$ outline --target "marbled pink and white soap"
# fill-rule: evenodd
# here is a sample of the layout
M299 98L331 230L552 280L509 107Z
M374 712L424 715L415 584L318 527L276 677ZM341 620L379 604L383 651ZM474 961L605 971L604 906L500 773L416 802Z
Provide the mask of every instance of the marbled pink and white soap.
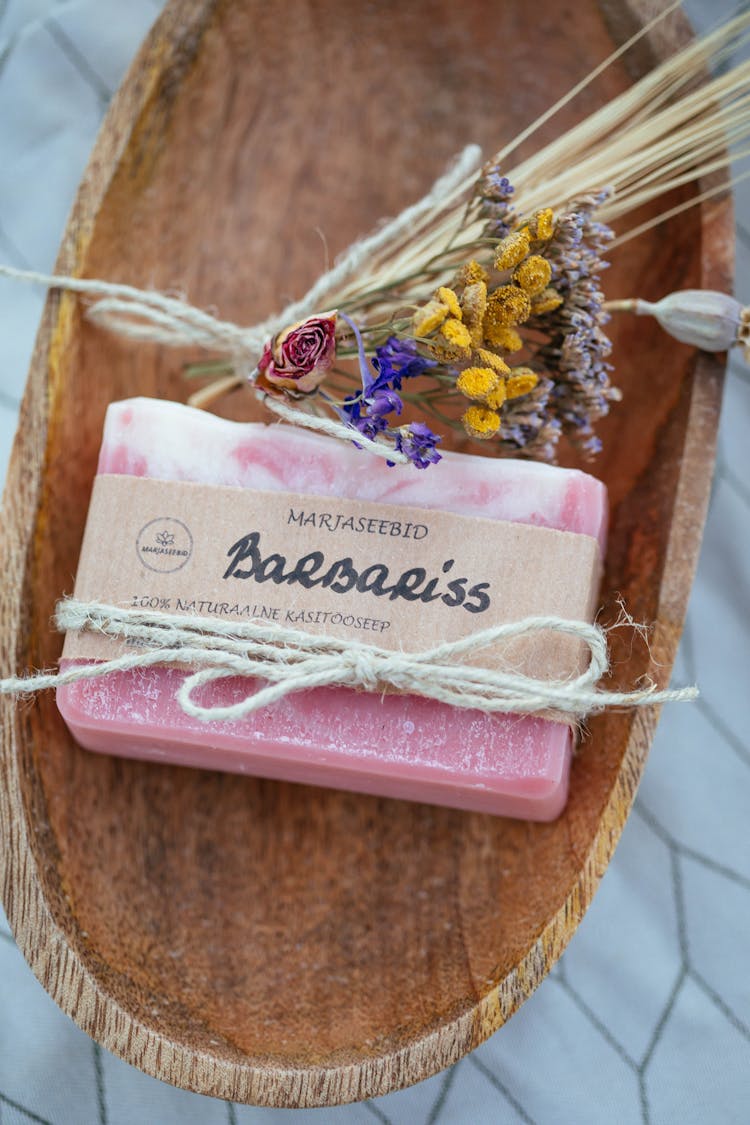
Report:
M155 667L79 682L57 690L57 704L74 737L89 750L209 769L217 769L537 820L553 820L566 804L572 740L567 726L537 718L486 714L454 708L415 696L369 694L342 688L318 689L290 696L239 721L205 723L185 715L174 698L185 671ZM422 473L410 467L394 468L351 447L291 427L233 422L178 404L160 400L132 399L108 407L98 472L403 505L572 531L596 538L604 552L607 518L606 488L586 473L533 463L451 453ZM200 698L216 705L245 697L247 682L235 678L212 685Z

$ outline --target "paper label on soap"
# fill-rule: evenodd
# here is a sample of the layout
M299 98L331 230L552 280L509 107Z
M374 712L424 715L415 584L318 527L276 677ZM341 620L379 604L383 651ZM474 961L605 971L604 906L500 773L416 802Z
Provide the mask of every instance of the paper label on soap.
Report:
M537 614L592 621L601 567L598 542L590 536L529 525L385 503L115 475L98 475L95 481L75 586L76 599L225 621L262 621L404 651L418 651L500 624ZM580 670L583 654L579 640L544 633L515 642L501 651L485 648L466 658L469 663L517 670L540 677L556 677ZM62 658L102 660L117 656L133 643L85 632L67 634Z

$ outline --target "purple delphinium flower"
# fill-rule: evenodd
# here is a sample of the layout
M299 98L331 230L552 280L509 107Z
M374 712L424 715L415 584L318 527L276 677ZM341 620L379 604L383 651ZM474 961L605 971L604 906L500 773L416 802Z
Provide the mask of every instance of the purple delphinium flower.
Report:
M401 339L391 335L385 343L376 349L372 365L376 373L369 387L365 387L366 394L386 388L401 389L403 379L415 377L436 366L437 362L420 354L415 340L409 338Z
M354 430L363 435L372 439L388 429L387 411L377 411L370 413L369 404L364 401L361 393L347 397L337 411L341 419Z
M417 377L430 368L437 366L436 362L420 354L415 340L392 336L376 349L372 362L367 359L361 334L355 323L344 314L339 314L350 326L356 338L362 385L362 392L348 396L338 410L340 418L354 430L372 440L381 433L393 439L395 449L404 453L417 468L425 468L441 458L434 448L440 437L433 434L423 423L414 423L401 429L390 428L390 415L400 416L403 410L403 401L399 393L404 379Z
M418 469L426 469L430 464L434 464L441 460L441 454L437 451L436 446L441 440L440 436L433 433L425 423L415 422L406 427L402 427L397 433L396 440L396 449L406 455L411 463Z
M396 391L389 388L378 388L367 398L368 412L371 415L386 415L393 412L397 415L401 415L403 408L403 401Z

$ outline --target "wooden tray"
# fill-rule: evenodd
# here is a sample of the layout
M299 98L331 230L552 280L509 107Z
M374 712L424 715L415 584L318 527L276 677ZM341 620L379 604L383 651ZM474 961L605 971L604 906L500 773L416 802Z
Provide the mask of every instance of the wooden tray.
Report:
M105 1047L161 1079L217 1097L278 1106L329 1105L386 1093L445 1068L496 1030L537 986L573 934L608 863L633 800L656 722L654 711L598 717L574 765L569 806L556 824L538 825L286 784L117 760L86 753L73 744L49 695L19 706L2 703L0 886L17 941L42 984L67 1013ZM416 2L348 3L175 0L159 20L111 107L67 227L57 269L144 286L183 287L191 301L250 324L305 289L325 264L318 227L332 253L424 191L454 153L471 140L492 152L632 33L650 2L564 5ZM8 477L2 521L1 673L53 664L62 644L49 625L56 597L71 591L106 404L137 393L184 399L180 354L112 339L85 322L75 298L51 296L44 313ZM608 612L620 593L637 620L657 622L650 642L664 684L672 666L700 542L714 456L723 365L669 340L650 322L624 321L615 327L617 376L626 398L602 429L606 450L595 468L609 486L614 513L604 590ZM687 213L618 250L607 292L653 299L681 287L730 288L731 206L727 198ZM543 130L547 138L600 104L688 34L676 16L598 82ZM614 652L617 682L631 685L648 667L647 651L624 636ZM254 416L252 397L241 391L223 409L236 418Z

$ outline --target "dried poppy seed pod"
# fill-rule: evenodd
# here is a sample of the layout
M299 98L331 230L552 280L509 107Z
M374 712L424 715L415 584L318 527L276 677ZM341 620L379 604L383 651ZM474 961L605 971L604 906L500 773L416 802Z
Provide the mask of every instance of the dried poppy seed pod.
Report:
M655 303L639 299L607 302L604 307L611 311L631 311L639 315L651 315L658 321L662 328L676 339L707 351L725 351L737 343L748 344L748 311L734 297L720 292L703 290L686 290L673 293Z

